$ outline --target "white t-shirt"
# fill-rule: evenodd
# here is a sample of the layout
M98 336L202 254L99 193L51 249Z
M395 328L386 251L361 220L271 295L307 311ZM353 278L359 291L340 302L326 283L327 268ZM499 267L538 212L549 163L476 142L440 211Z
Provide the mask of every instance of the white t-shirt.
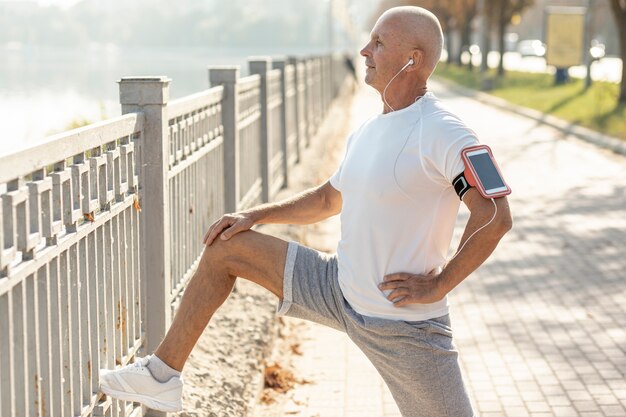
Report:
M347 142L344 160L330 179L331 185L341 192L343 201L341 216L341 238L337 247L339 283L344 296L354 310L363 315L399 320L416 321L442 316L448 313L447 297L433 304L412 304L396 308L386 297L390 291L381 291L377 286L387 274L401 272L425 274L444 265L451 240L460 202L451 182L464 168L460 153L463 148L478 144L475 133L458 118L443 107L439 99L429 92L415 103L403 109L373 117L351 134Z

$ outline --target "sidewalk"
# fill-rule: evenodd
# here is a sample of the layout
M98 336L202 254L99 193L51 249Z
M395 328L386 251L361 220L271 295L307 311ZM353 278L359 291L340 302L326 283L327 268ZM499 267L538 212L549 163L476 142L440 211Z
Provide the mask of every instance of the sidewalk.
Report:
M508 416L558 416L575 417L626 416L626 241L626 159L563 134L558 130L531 119L485 105L455 93L444 85L432 81L430 89L476 131L482 142L491 146L514 192L509 198L514 218L514 228L503 240L488 262L450 294L451 316L463 372L477 415L483 417ZM308 381L285 394L273 396L274 404L257 406L255 417L294 415L309 417L389 417L400 416L385 385L361 352L340 332L311 323L288 318L283 323L283 338L272 359L286 367L291 363L296 378ZM306 244L320 250L334 252L339 238L339 218L311 226ZM354 99L350 127L354 128L380 110L379 96L365 86ZM455 247L468 214L463 205L452 247Z

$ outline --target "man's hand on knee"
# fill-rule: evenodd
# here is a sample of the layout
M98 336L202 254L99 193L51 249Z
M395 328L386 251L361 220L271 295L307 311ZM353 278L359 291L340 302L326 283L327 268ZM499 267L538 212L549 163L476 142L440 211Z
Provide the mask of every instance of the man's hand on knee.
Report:
M222 240L227 240L237 233L248 230L255 224L252 214L243 212L241 213L227 213L217 220L210 226L203 239L203 243L206 245L211 245L215 238L219 235Z

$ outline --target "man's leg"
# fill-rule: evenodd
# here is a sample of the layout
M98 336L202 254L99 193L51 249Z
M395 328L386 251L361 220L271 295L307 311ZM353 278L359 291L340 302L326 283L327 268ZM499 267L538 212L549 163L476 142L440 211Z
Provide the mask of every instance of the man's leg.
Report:
M399 320L395 321L378 318L361 316L351 309L347 334L371 361L386 383L403 417L470 417L474 415L469 397L464 385L458 361L458 353L454 345L452 331L448 315L428 320L411 322Z
M211 245L206 247L197 270L187 286L170 328L154 354L173 369L181 371L189 355L215 311L219 308L229 295L237 277L245 278L264 287L281 299L283 298L283 275L288 242L272 236L249 230L234 235L228 240L215 239Z
M197 270L186 288L180 305L170 328L153 356L141 358L135 363L116 370L100 370L99 378L101 391L116 399L140 402L153 409L164 411L178 411L182 409L182 384L180 373L189 355L213 314L230 294L237 276L248 279L264 287L282 299L283 295L283 279L288 243L280 239L253 231L246 231L236 234L226 241L218 239L205 249Z

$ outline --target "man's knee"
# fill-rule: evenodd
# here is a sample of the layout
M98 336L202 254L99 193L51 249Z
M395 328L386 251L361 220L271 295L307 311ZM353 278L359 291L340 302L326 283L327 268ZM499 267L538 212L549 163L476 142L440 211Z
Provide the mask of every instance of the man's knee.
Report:
M206 246L203 262L206 267L218 266L230 275L250 280L268 289L278 296L282 297L282 290L285 259L288 246L288 242L276 237L251 230L247 230L233 235L227 240L215 239L210 246Z
M210 245L205 245L205 253L204 257L212 262L224 267L231 273L233 264L240 262L246 258L249 252L246 243L251 237L251 231L244 231L235 234L226 240L221 239L221 237L217 237Z

